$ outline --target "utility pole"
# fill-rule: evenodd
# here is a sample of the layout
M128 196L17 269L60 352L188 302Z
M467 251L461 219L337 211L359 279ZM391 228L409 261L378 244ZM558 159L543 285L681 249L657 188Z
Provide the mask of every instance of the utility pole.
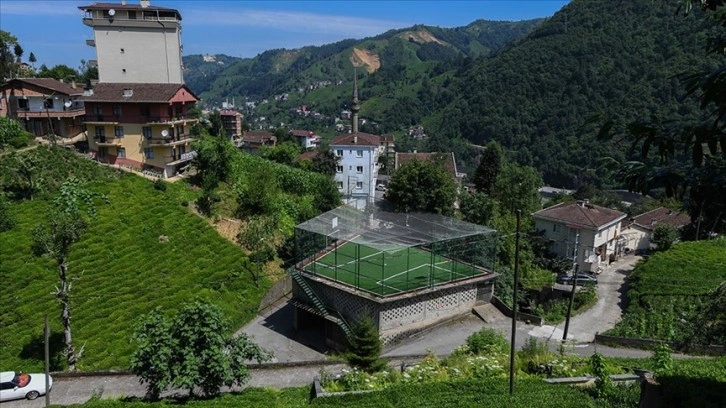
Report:
M513 394L514 386L515 350L517 311L517 291L518 283L519 261L519 250L520 228L520 222L521 210L517 209L516 212L516 227L515 250L514 286L513 290L512 315L511 340L510 349L510 361L509 384L509 389L510 395Z
M49 369L50 371L49 362L49 337L50 333L48 317L46 314L45 318L44 333L44 346L45 368L45 406L46 408L50 406L50 384L49 377L50 379Z
M579 264L577 261L578 248L579 240L579 229L575 239L575 245L573 259L574 267L574 271L572 283L572 289L571 289L565 326L562 340L566 342L568 333L570 320L573 306L575 293L577 285L577 276L579 269Z

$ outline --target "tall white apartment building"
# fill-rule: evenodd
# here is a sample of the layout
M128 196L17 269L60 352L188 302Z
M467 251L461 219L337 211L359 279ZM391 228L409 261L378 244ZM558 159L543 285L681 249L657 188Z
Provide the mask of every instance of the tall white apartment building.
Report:
M99 83L156 83L183 84L182 48L181 41L181 15L176 9L151 6L150 0L140 0L139 4L127 4L125 0L119 4L109 3L96 3L78 8L85 13L83 23L93 29L93 39L86 40L87 44L96 48L97 64L99 72Z
M339 192L344 196L344 201L359 208L364 208L366 204L372 202L375 196L375 188L379 169L378 160L382 150L379 136L365 133L357 132L358 133L345 134L337 136L330 143L330 150L340 158L335 175L335 179Z

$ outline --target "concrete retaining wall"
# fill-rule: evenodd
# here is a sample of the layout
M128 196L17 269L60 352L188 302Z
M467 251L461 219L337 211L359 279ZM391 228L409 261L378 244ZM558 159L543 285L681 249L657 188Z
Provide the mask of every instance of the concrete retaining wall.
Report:
M263 297L260 302L258 310L258 313L262 313L266 309L274 304L281 299L286 297L290 297L292 292L292 278L288 275L281 280L275 283L267 292Z
M542 326L545 322L544 318L536 315L521 312L517 311L517 320L521 321L528 322L535 325ZM511 318L513 314L513 310L499 299L495 295L491 299L491 303L496 307L506 316Z

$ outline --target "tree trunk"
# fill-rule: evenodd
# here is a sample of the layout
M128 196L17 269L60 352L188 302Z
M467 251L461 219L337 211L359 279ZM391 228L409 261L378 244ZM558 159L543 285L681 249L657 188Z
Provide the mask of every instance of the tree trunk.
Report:
M70 287L67 281L67 262L64 261L59 264L59 271L60 285L57 296L61 303L62 308L61 312L61 316L64 332L65 351L67 358L67 362L69 371L73 372L76 368L77 357L72 343L71 326L71 321L69 301L69 295Z

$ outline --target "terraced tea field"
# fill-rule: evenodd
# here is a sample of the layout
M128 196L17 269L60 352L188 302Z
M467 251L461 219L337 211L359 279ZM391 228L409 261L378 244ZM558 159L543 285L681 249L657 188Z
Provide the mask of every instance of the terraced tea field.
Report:
M73 339L77 349L86 346L78 366L79 370L127 369L132 348L130 337L138 317L159 306L171 312L195 297L204 298L220 306L235 328L253 317L267 283L258 288L253 283L248 261L242 250L223 238L204 220L193 214L184 204L193 201L195 194L184 185L169 185L166 191L155 190L151 182L131 174L125 174L112 180L100 178L90 184L91 190L108 195L108 202L99 199L97 217L72 249L69 265L69 273L72 283L71 300ZM10 213L17 225L11 230L0 233L0 277L3 283L0 299L0 358L3 370L37 371L43 368L43 352L42 337L44 316L49 315L52 331L52 370L64 369L59 305L52 294L58 279L54 262L46 258L35 258L31 252L32 229L44 220L50 205L48 200L37 199L12 203Z

